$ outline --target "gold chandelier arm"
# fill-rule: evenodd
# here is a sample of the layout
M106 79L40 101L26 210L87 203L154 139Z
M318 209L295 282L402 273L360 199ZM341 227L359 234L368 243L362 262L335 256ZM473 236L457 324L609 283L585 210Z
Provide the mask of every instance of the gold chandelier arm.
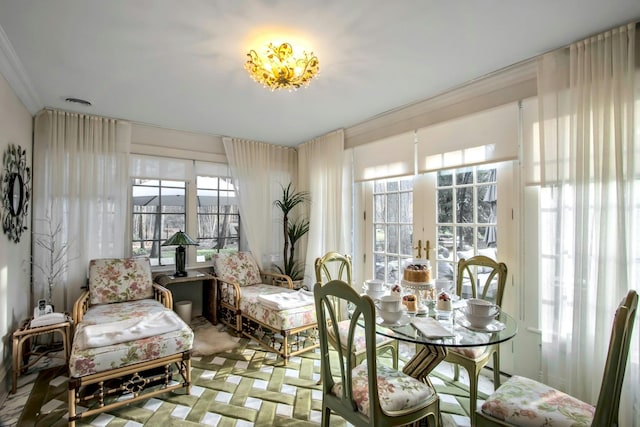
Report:
M277 47L270 43L266 48L263 56L254 50L250 50L247 56L248 58L245 64L245 68L254 80L273 90L282 89L295 90L302 86L307 86L312 79L319 73L319 62L317 57L312 53L303 52L300 57L294 56L293 47L288 43L283 43Z

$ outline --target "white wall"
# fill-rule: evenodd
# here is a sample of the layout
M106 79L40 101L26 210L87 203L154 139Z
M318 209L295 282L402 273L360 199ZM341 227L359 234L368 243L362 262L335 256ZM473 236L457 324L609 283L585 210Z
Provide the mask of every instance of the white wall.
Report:
M31 209L29 209L27 223L29 230L25 231L17 244L10 240L3 232L0 236L0 337L2 337L2 357L0 361L0 380L4 384L0 391L0 396L10 387L12 346L12 333L23 319L27 318L31 312L30 291L31 219ZM3 154L10 143L19 145L27 151L28 165L32 164L32 116L14 93L2 75L0 75L0 150Z

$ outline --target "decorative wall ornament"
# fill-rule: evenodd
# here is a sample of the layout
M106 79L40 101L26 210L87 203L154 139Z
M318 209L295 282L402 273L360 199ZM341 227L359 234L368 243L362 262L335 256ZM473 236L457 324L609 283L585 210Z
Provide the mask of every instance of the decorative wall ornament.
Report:
M1 178L2 204L2 221L4 233L15 243L19 243L22 232L28 229L26 222L27 218L31 192L31 172L27 162L26 150L22 149L20 145L9 144L8 148L3 155L3 173Z

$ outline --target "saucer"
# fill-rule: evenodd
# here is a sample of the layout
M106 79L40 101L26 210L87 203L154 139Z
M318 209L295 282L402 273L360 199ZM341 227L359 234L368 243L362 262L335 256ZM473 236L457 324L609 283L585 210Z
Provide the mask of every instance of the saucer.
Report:
M384 327L393 327L404 326L410 323L410 318L407 314L403 314L400 319L396 322L392 323L388 323L386 322L381 318L376 321L377 324Z
M472 326L466 318L462 317L455 320L457 323L466 328L473 331L480 332L492 333L501 331L501 330L505 329L505 324L496 320L494 320L485 327L478 327Z

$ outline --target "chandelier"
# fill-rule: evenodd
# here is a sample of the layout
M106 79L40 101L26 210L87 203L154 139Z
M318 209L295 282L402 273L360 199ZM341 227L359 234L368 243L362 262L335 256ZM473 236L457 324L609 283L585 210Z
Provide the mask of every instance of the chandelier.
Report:
M272 90L281 89L296 90L302 86L307 86L312 79L319 73L319 62L316 56L312 53L302 52L301 56L294 56L293 49L289 43L284 43L276 47L270 42L263 55L258 54L255 50L251 50L247 55L248 58L245 64L246 69L250 75L255 81Z

